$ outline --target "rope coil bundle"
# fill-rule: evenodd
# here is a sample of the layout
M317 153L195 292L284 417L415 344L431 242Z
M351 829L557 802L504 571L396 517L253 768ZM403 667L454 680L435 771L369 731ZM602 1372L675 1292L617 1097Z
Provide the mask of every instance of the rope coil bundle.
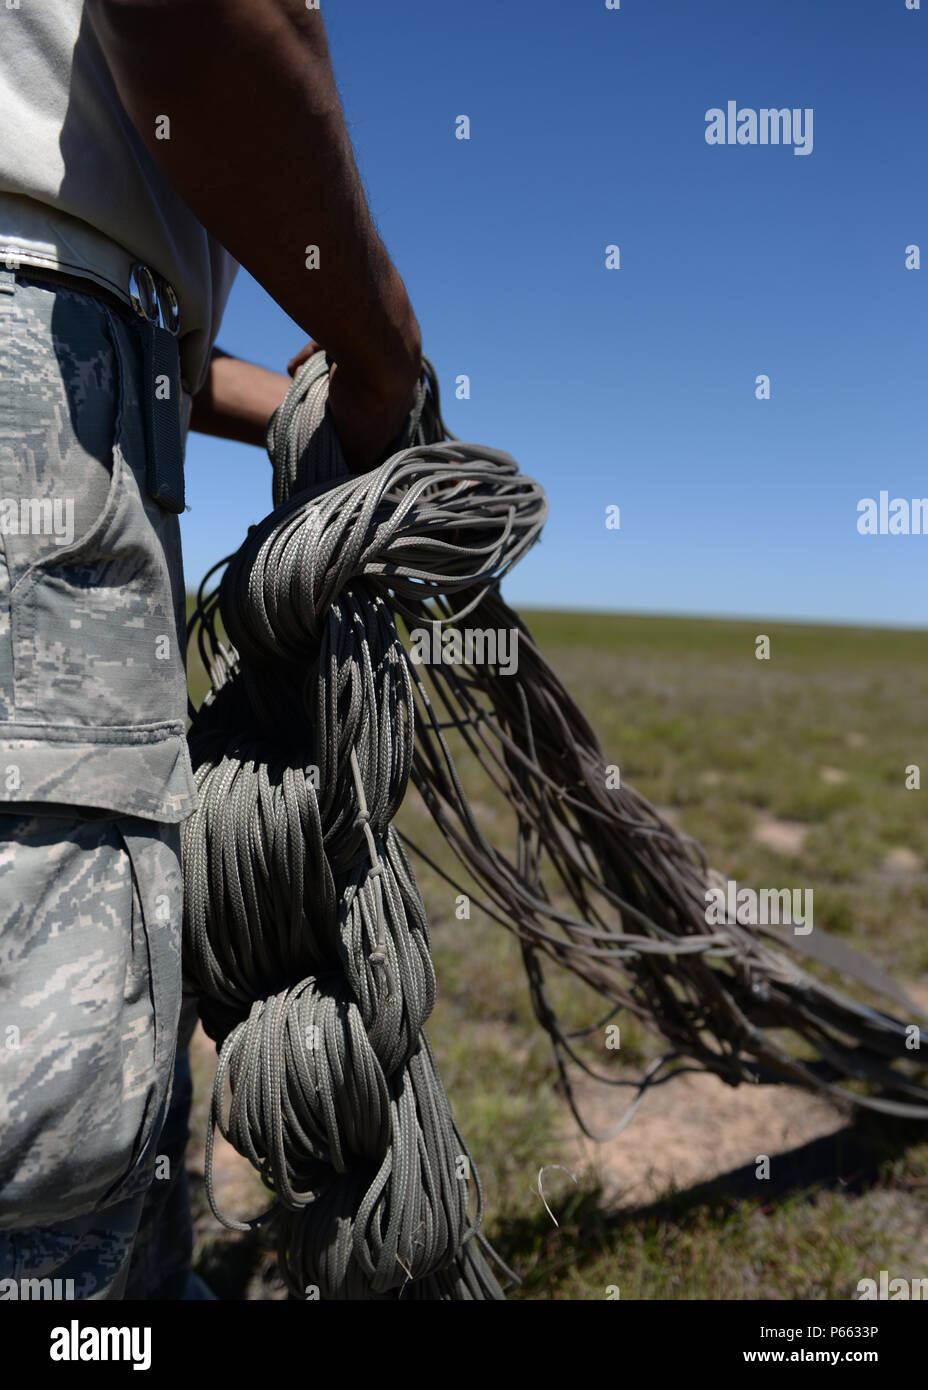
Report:
M548 511L543 494L508 454L452 439L440 416L437 382L427 364L401 450L368 475L348 474L327 410L328 362L321 351L305 362L268 429L275 509L232 556L218 589L201 596L193 624L212 688L189 731L201 805L184 827L185 959L207 1033L220 1045L208 1146L208 1193L214 1126L253 1163L275 1195L281 1269L294 1294L314 1284L323 1298L501 1298L480 1226L483 1199L475 1169L454 1121L423 1029L436 997L426 916L403 844L391 823L412 780L453 851L490 899L484 909L519 937L536 1014L551 1036L563 1078L567 1058L589 1068L558 1024L547 995L541 957L566 968L669 1040L672 1049L642 1084L682 1056L730 1081L782 1079L895 1112L928 1116L928 1092L906 1063L904 1023L831 991L770 944L835 956L769 928L706 924L706 888L714 881L698 846L672 829L630 788L607 789L597 738L499 593L499 581L537 539ZM462 634L464 622L519 633L519 672L502 677L495 664L433 665L428 687L396 633L397 615L411 629L435 623ZM446 729L457 731L516 813L517 843L513 858L482 835L453 764ZM842 946L837 965L916 1012L902 992ZM799 1062L766 1028L791 1028L817 1055ZM849 1078L878 1088L875 1096L847 1092L835 1083ZM227 1120L221 1106L227 1081L233 1098Z

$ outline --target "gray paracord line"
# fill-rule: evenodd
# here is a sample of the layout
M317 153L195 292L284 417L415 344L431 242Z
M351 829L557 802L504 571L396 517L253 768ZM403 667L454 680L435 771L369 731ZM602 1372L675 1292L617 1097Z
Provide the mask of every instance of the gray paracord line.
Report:
M537 1018L550 1033L565 1083L567 1059L587 1067L550 1006L541 965L548 956L668 1039L667 1065L683 1056L729 1081L782 1079L893 1113L928 1116L928 1096L904 1028L923 1014L875 968L816 928L815 943L733 921L707 928L704 895L713 878L697 845L673 830L631 787L607 788L603 753L584 717L540 656L526 627L499 596L499 581L537 539L547 512L543 493L505 453L446 438L433 371L427 364L403 449L367 475L348 474L326 408L328 363L321 351L305 362L267 432L276 506L229 562L219 589L200 599L194 627L213 687L190 730L201 807L184 825L185 959L207 1032L221 1047L211 1117L227 1139L253 1163L274 1193L281 1269L294 1294L316 1285L322 1298L500 1298L479 1231L482 1197L475 1169L451 1115L423 1030L436 992L425 913L403 845L391 825L411 777L452 849L489 900L480 905L519 937ZM519 670L505 677L492 665L435 665L427 685L397 636L396 615L411 629L440 619L446 629L519 630ZM515 852L480 832L450 755L449 728L481 762L515 813ZM799 968L797 950L856 978L904 1009L903 1019L854 1002ZM785 1028L805 1044L802 1061L778 1037ZM228 1118L221 1111L226 1081L233 1097ZM659 1066L641 1084L657 1084Z

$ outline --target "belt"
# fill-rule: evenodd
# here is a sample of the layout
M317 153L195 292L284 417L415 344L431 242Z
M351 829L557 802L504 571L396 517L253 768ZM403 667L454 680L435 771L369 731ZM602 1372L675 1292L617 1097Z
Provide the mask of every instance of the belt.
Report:
M133 263L129 269L125 294L119 294L112 288L85 274L40 264L34 259L24 263L17 255L8 252L0 265L8 270L14 270L19 278L49 282L101 299L119 310L130 308L141 318L168 331L175 339L180 334L180 317L178 299L173 286L163 277L142 263Z

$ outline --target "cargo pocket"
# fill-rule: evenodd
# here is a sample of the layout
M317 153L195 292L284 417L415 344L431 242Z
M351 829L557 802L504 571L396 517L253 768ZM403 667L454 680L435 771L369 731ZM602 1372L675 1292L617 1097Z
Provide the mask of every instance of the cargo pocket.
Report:
M3 375L0 384L0 585L4 611L17 584L33 566L55 559L94 529L104 509L112 484L112 461L118 403L117 362L102 305L90 298L29 281L13 282L0 295L0 316L3 328ZM10 721L14 704L12 647L9 622L3 622L0 646L0 704L4 720Z
M107 731L136 731L139 735L183 732L186 712L183 581L178 518L162 509L145 491L149 467L142 407L140 350L129 324L102 304L93 305L102 314L111 347L116 407L111 474L105 502L90 527L68 545L50 547L12 584L10 605L13 658L13 722L92 730L105 741ZM73 381L64 382L69 393L76 389ZM67 446L81 448L72 435Z
M180 949L182 904L179 828L129 819L16 814L0 815L4 847L0 863L0 982L7 1046L0 1050L0 1230L49 1225L87 1214L144 1191L151 1180L157 1143L168 1102L181 987Z

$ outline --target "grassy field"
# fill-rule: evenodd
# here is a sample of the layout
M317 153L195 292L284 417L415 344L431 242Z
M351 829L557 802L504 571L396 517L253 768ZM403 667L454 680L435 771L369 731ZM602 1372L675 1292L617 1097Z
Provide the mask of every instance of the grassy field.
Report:
M741 884L800 885L814 889L815 922L862 949L921 994L928 981L928 667L925 633L647 617L535 613L525 615L544 654L590 718L607 756L629 782L705 845L711 863ZM746 1140L745 1167L632 1203L608 1195L596 1154L582 1168L564 1161L573 1122L559 1089L547 1039L532 1017L517 942L475 908L469 921L455 920L453 889L425 865L413 860L430 920L440 995L429 1029L446 1089L484 1181L487 1235L523 1280L514 1299L600 1299L616 1284L623 1298L851 1298L859 1280L886 1268L904 1277L928 1276L928 1134L922 1127L835 1114L835 1132L813 1144L785 1144L775 1122L783 1088L764 1088L769 1117ZM230 1236L202 1209L197 1224L199 1270L227 1297L279 1297L271 1262L256 1239ZM398 827L443 862L452 865L416 796L408 797ZM622 1063L633 1076L661 1048L640 1027L622 1025ZM194 1058L198 1094L193 1165L200 1164L212 1049L201 1043ZM604 1011L562 979L557 999L590 1024ZM501 809L478 779L469 783L491 830L505 833ZM228 1190L254 1212L261 1208L261 1188L250 1171ZM771 1151L778 1142L774 1181L756 1182L746 1155ZM666 1110L671 1146L674 1132L674 1081L646 1103ZM539 1168L561 1164L544 1182L556 1227L536 1190ZM906 790L906 767L919 764L926 789ZM770 636L771 660L755 659L755 637ZM189 673L195 701L203 693L203 673L196 662ZM619 1114L625 1092L596 1103ZM623 1139L635 1144L635 1119Z

